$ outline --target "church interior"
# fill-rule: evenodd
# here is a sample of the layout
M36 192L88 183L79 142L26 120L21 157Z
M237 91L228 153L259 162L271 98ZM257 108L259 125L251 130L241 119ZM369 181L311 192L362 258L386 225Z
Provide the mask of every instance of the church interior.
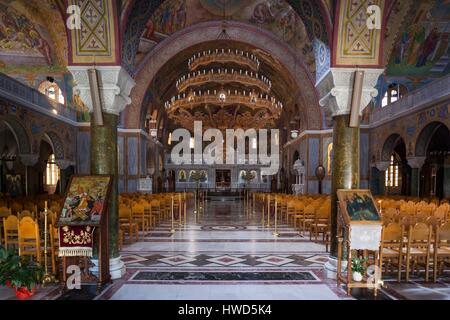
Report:
M450 0L0 0L0 300L450 300Z

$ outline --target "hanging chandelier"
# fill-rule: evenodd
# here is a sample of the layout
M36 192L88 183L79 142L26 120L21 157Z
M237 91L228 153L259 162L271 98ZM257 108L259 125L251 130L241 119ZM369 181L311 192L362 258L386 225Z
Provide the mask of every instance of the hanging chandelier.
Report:
M166 102L164 106L169 114L174 112L181 108L182 109L192 109L200 105L244 105L254 110L259 109L265 109L274 115L279 116L283 108L283 103L268 95L261 94L257 95L251 92L235 90L226 90L223 89L219 90L194 91L187 94L183 93L173 97L171 100Z
M176 82L176 86L179 92L183 92L191 87L197 87L207 83L215 83L224 84L234 82L250 87L254 86L259 88L262 91L268 93L272 87L272 82L264 76L254 72L240 69L238 70L225 68L223 69L197 71L191 72L183 76Z
M211 123L211 126L219 126L228 121L233 125L239 124L250 125L257 124L264 127L264 123L272 125L279 119L283 108L283 103L279 101L271 94L272 88L272 81L260 70L261 62L255 54L239 49L226 49L222 48L196 52L187 62L190 71L179 78L175 83L177 94L164 104L168 116L176 122L185 125L190 123L199 118ZM202 116L202 113L208 114L206 118Z
M219 49L214 49L216 50L211 50L200 52L191 57L188 61L188 66L191 71L195 70L202 66L206 66L215 63L219 63L224 64L229 63L233 63L246 66L256 72L258 71L261 64L259 60L255 55L248 52L244 52L243 50Z

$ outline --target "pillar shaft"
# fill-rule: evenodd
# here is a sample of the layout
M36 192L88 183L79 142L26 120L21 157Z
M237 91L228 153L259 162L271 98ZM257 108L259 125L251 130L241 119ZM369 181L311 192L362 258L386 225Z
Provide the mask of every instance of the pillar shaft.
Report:
M412 168L411 173L411 196L419 196L419 168Z
M117 134L118 116L113 114L103 113L104 125L102 126L98 126L91 122L91 174L102 174L113 175L113 180L112 187L108 204L109 218L109 251L111 259L119 256L118 243L119 220L118 213L118 184L117 139Z
M334 116L333 145L334 153L332 166L333 166L331 201L331 239L330 254L335 257L337 256L337 249L338 243L336 238L338 233L337 226L338 213L337 208L338 204L336 191L339 189L355 189L359 188L360 174L359 166L360 148L360 132L359 127L355 128L349 127L349 115Z

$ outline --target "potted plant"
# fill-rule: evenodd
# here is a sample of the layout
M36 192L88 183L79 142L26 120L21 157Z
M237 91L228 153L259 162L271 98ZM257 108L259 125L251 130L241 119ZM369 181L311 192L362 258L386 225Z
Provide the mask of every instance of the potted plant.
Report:
M41 282L44 272L42 267L38 264L34 262L28 257L19 257L14 250L10 250L0 247L0 285L6 286L14 288L17 298L22 300L30 298L36 291L39 283Z
M364 258L353 258L352 261L352 277L353 281L358 282L362 281L363 277L363 276L366 272L366 268L364 264L368 261L368 258L366 257L362 257Z

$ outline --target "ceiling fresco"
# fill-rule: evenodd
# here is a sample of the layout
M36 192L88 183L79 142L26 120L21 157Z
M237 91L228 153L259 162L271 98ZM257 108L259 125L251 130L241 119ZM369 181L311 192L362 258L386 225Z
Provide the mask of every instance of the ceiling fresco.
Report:
M28 73L33 72L42 72L52 69L63 69L67 62L67 41L65 28L57 3L51 0L33 1L5 0L0 0L0 71L5 72L14 72L24 70Z
M450 23L450 0L439 1L429 0L418 2L416 7L412 10L411 15L407 21L411 21L411 23L404 23L405 27L398 36L396 44L391 55L387 69L387 76L407 76L413 78L434 78L443 76L449 73L450 69L450 49L449 45Z
M156 11L146 25L146 29L142 35L140 47L140 53L141 57L150 50L153 46L175 32L189 26L202 22L223 19L225 13L226 20L231 20L249 23L256 25L270 31L285 41L294 49L302 54L303 59L308 67L309 71L313 74L315 73L315 67L314 52L305 27L301 19L295 11L283 0L250 0L246 1L234 0L227 0L225 6L221 4L225 1L219 0L167 0Z

